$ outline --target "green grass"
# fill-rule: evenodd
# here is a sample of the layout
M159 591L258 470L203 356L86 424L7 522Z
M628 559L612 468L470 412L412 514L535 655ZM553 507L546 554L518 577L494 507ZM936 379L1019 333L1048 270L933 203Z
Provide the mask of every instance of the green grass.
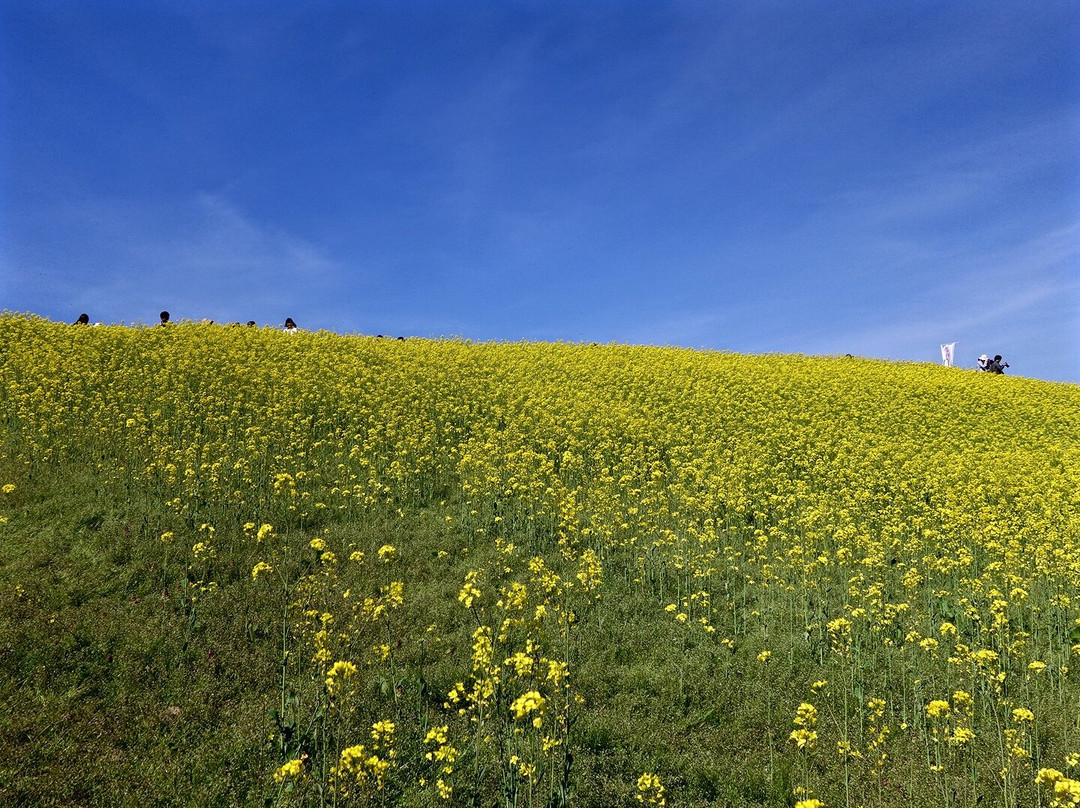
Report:
M639 776L657 774L668 806L793 806L803 786L829 807L953 805L972 808L1050 805L1034 774L1080 751L1079 547L1080 390L919 366L795 357L748 357L625 347L408 343L203 327L83 330L0 316L0 487L0 598L0 804L17 806L286 805L627 807L640 805ZM362 743L370 756L375 722L396 724L387 779L334 785L343 750ZM429 731L444 725L455 749L453 801L439 800ZM789 739L799 704L816 705L818 745L808 754ZM978 735L969 745L949 745L925 706L950 700L949 731L970 725ZM513 717L517 696L542 691L547 711ZM545 677L542 659L569 666L568 688ZM493 691L472 705L449 694L488 682ZM881 765L871 753L878 719L890 728ZM357 674L326 684L337 661L355 663ZM477 663L484 628L494 637L491 663ZM511 674L513 654L527 652L535 668ZM481 594L467 607L461 592L471 573ZM288 761L301 761L302 777L274 777ZM844 740L865 756L844 761L836 745ZM956 691L973 693L972 714L964 715ZM876 697L887 701L880 720L867 707ZM517 766L538 766L531 789ZM590 577L590 558L603 567L602 583ZM514 585L529 592L515 607Z
M279 687L281 599L253 595L249 582L254 556L246 545L215 559L216 593L198 593L183 556L170 558L158 536L168 527L181 533L172 543L190 546L199 533L175 527L176 515L159 502L130 500L122 487L70 472L20 485L18 530L9 532L0 592L0 745L8 751L0 778L0 802L12 805L259 805L279 799L270 775L278 762L273 716ZM606 583L604 601L576 633L574 686L586 702L574 726L573 805L635 806L633 783L643 770L663 770L668 795L684 806L787 806L800 777L786 739L791 699L797 701L821 670L803 653L786 654L777 646L768 665L755 661L762 642L749 636L732 650L685 634L640 587L619 578ZM447 566L435 557L439 550L459 551L463 544L437 508L413 516L338 527L372 555L385 542L405 549L398 574L416 595L402 619L403 713L441 712L441 702L468 663L469 630L454 596L465 571L490 559L482 545ZM432 648L415 641L432 621L458 626ZM374 672L362 696L386 704L385 675ZM293 543L301 549L307 536L298 532Z

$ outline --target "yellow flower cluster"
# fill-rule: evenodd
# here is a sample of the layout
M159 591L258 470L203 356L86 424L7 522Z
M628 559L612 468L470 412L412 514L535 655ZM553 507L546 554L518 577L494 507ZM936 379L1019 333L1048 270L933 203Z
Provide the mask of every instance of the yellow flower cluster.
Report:
M533 712L541 712L546 701L538 691L533 690L525 693L514 700L510 707L511 711L516 719L522 718Z
M1065 754L1060 713L1077 714L1076 659L1080 654L1080 393L1075 386L1003 379L931 366L792 356L755 356L618 346L469 343L449 340L386 341L319 333L288 341L264 330L185 325L172 329L76 328L5 314L0 319L0 408L6 416L0 468L78 463L167 504L175 519L154 529L162 552L181 553L202 593L236 535L258 554L245 563L264 596L268 571L287 586L289 628L318 672L307 681L334 697L349 675L334 662L344 656L385 671L389 697L396 695L394 622L414 596L410 579L391 573L414 554L405 543L363 546L324 526L375 524L434 507L457 543L440 549L436 564L470 553L486 559L452 583L473 640L446 700L450 716L474 733L475 749L506 731L521 771L553 771L573 703L568 636L591 609L603 609L608 582L626 582L655 601L658 613L692 647L770 678L792 659L813 664L814 702L799 706L788 751L806 757L821 734L843 751L843 765L883 768L898 725L912 743L939 746L935 775L956 777L977 756L992 756L1015 805L1033 797L1031 751ZM392 757L367 746L337 761L354 785L360 771L372 785L390 776ZM458 726L427 743L438 795L453 794L448 750ZM862 688L876 694L856 734L829 732L867 702ZM0 487L5 505L25 490L19 476ZM280 780L303 777L304 767L293 760L279 768ZM303 560L285 554L289 537L302 536ZM663 799L659 783L649 780L638 799ZM199 526L196 538L176 542L184 524Z
M661 782L659 777L655 774L647 772L638 777L636 799L643 804L659 806L661 808L666 805L665 789Z
M798 748L810 751L814 749L818 735L815 728L818 718L818 712L815 706L807 702L803 702L798 706L793 722L797 728L790 733L789 739L795 742Z
M1051 808L1069 808L1080 805L1080 780L1068 778L1060 771L1049 768L1042 768L1037 772L1036 781L1050 790L1051 798L1050 804Z

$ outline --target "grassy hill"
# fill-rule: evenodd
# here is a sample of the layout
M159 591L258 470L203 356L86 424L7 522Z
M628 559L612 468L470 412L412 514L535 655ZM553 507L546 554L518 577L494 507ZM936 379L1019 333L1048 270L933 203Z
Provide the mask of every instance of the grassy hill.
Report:
M15 314L0 316L0 803L18 805L786 806L1069 805L1080 771L1080 388L926 365L780 355L751 356L644 347L385 339L192 324L140 329L73 327Z

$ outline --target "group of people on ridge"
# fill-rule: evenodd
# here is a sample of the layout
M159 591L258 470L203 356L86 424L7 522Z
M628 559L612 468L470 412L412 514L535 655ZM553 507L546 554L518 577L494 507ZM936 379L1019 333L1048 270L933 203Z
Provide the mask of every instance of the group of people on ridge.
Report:
M1002 361L1002 355L996 355L990 360L986 354L982 354L979 358L977 364L977 370L999 374L1004 374L1004 369L1009 367L1008 363Z
M299 330L294 320L290 317L285 319L283 330L288 333L297 333ZM171 324L170 315L169 311L162 311L159 315L159 325L166 326ZM77 325L90 325L90 320L87 313L81 313L74 324ZM254 327L258 325L255 320L250 320L245 324L250 327ZM213 321L206 320L206 323L212 324ZM239 325L239 323L234 323L231 325Z

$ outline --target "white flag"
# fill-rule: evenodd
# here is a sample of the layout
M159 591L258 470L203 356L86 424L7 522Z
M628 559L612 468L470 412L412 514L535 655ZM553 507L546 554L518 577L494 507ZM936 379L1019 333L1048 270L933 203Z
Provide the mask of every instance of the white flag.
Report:
M943 365L947 367L953 367L954 353L956 342L946 344L942 344L940 346Z

